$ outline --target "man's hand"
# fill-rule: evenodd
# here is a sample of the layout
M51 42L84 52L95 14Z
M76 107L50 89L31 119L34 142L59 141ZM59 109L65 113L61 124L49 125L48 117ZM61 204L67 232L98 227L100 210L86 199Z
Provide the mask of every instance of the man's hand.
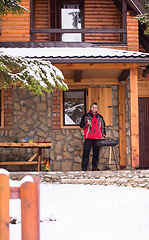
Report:
M87 120L87 123L90 127L92 123L92 121L91 120Z

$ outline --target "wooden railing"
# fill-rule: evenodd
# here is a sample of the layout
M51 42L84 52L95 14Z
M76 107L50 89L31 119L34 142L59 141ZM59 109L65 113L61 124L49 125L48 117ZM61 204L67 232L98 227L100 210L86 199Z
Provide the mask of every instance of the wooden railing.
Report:
M127 29L39 29L33 28L29 31L32 33L121 33L125 34L127 33Z
M0 240L9 240L9 200L12 199L21 199L21 216L22 240L39 240L40 238L40 230L39 225L40 221L39 210L39 187L40 179L38 178L32 178L33 181L24 178L22 183L20 187L10 187L9 182L9 174L6 173L8 173L5 169L4 172L0 171Z
M33 34L37 33L46 34L44 33L51 34L59 34L72 33L89 34L91 33L98 34L98 33L101 34L107 33L112 34L122 34L122 39L121 43L125 43L126 45L127 41L127 29L97 29L43 29L31 28L30 30L31 38L31 42L33 39ZM110 39L109 41L111 42Z

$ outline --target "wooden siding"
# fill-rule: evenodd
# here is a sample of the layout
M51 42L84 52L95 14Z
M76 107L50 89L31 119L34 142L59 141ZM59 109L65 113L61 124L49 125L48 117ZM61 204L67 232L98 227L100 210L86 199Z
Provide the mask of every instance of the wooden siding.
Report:
M88 111L90 108L90 104L93 102L97 102L99 106L99 110L98 111L103 117L105 121L107 127L108 126L112 126L112 88L99 88L95 87L97 88L89 88L88 91Z
M0 41L30 41L30 12L25 12L25 13L21 15L9 14L2 17L3 22L1 24L1 30ZM26 0L22 0L22 1L21 5L30 10L30 1Z
M138 68L138 93L139 97L149 97L149 74L145 77L142 76L142 73L144 69L145 71L146 67L142 65L142 66Z
M84 5L85 9L84 10L84 27L89 29L93 28L94 29L114 29L121 28L122 15L115 5L112 0L85 0ZM0 36L0 41L30 41L30 12L26 12L22 15L15 15L9 14L3 17L2 27L2 33ZM113 46L112 43L113 42L117 42L121 40L122 34L115 33L95 34L84 34L84 40L87 42L111 42L110 48L120 49L127 50L139 51L138 21L132 16L128 15L129 13L127 15L127 29L128 33L127 38L128 42L128 46ZM53 28L50 23L50 18L54 19L51 14L50 8L57 8L58 0L52 1L46 0L35 0L34 11L34 19L34 28L43 29ZM56 39L51 38L54 34L42 33L34 34L34 41L51 41L60 40L61 42L60 33ZM23 0L21 4L28 9L30 9L30 0ZM60 28L60 24L56 23L55 28ZM50 7L50 2L52 3L54 2L56 5ZM54 21L58 22L58 18Z
M127 13L127 50L134 51L139 51L139 36L138 21L133 17L135 16L129 16L129 13Z
M46 0L42 1L43 0L36 0L35 3L34 7L35 7L34 24L35 24L34 27L40 29L44 29L49 28L49 6L48 2L50 1ZM34 36L34 40L37 41L49 41L49 34L43 34L45 33L39 34L41 33L36 33Z
M101 28L108 29L116 29L120 28L121 24L121 13L116 7L112 0L85 0L85 28L90 29L90 28L95 29L103 29ZM113 41L115 42L120 41L120 34L112 34L106 33L108 34L85 34L85 41L88 42L106 42Z
M149 168L149 98L139 98L139 142L140 156L139 161L140 159L140 168Z

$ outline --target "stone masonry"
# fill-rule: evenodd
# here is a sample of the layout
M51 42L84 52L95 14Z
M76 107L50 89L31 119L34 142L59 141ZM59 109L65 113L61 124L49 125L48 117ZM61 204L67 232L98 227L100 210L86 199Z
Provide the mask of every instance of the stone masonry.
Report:
M97 184L107 186L112 185L122 187L120 186L127 187L137 187L142 188L149 189L149 170L140 170L134 171L128 170L125 170L121 171L94 171L96 172L88 171L85 172L81 171L77 171L49 172L10 172L10 179L13 180L21 180L24 176L29 175L33 177L39 177L41 182L51 183L62 184L89 184L93 185Z
M13 87L12 94L12 129L0 129L0 142L14 142L15 136L17 133L19 141L20 141L26 137L32 137L34 142L42 141L50 141L52 146L50 150L46 149L42 151L42 157L51 157L51 171L81 171L81 165L83 146L84 138L82 129L56 129L55 124L53 129L52 101L58 101L58 95L55 90L52 98L52 93L43 93L43 95L39 96L18 87ZM11 149L0 149L0 161L24 161L29 159L32 155L36 153L37 149L26 149L22 148L18 149ZM106 126L107 137L117 138L119 137L118 98L118 86L110 86L112 89L112 110L113 126ZM126 135L127 151L127 169L130 169L130 129L129 104L129 86L126 85L126 129L127 137ZM108 168L109 154L109 147L101 148L100 157L99 169L103 170ZM33 165L34 166L7 166L7 170L12 171L28 171L37 170L37 166ZM91 170L91 163L92 153L91 153L88 170ZM119 145L116 149L119 158ZM112 170L115 170L115 165L112 165ZM108 86L100 86L103 87L110 87ZM59 107L57 107L58 111Z

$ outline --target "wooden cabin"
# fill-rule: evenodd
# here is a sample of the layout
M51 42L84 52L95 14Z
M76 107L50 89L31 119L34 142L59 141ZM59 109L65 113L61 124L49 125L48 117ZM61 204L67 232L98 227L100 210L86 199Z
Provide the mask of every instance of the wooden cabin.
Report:
M83 114L89 110L90 104L94 101L98 102L99 106L99 112L105 117L107 136L113 138L119 138L119 144L116 149L121 169L149 168L149 130L149 53L149 36L144 35L145 26L138 23L135 16L146 12L138 0L43 0L22 0L22 5L31 12L26 12L22 15L14 15L8 14L2 18L0 40L0 50L6 54L23 56L31 58L37 58L49 61L61 70L70 91L65 92L53 89L53 93L49 94L45 93L41 96L37 96L30 92L22 90L17 86L11 86L6 90L1 90L1 113L0 142L13 142L16 134L20 140L26 137L32 137L35 142L42 141L50 141L52 146L51 150L45 150L42 155L45 157L51 156L51 170L58 171L77 170L81 170L81 162L83 146L83 133L79 126L80 119ZM0 162L18 161L29 159L34 153L33 149L28 150L20 149L0 149ZM99 166L100 170L109 169L109 161L110 149L106 147L101 150ZM7 166L7 170L28 170L35 169L35 166L13 166ZM112 158L111 170L115 169L115 165L113 155ZM88 170L92 169L90 163Z

